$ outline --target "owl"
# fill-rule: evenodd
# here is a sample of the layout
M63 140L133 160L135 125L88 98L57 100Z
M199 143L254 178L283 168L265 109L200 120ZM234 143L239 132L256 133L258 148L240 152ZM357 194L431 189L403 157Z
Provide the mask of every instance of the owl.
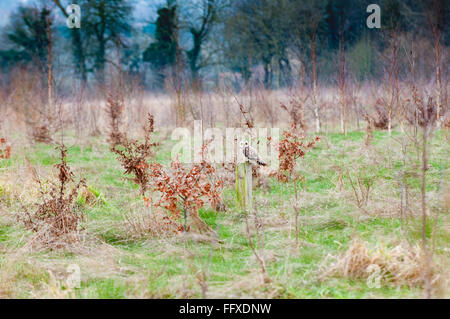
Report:
M240 148L243 152L244 156L248 159L249 162L253 163L257 163L258 165L265 166L267 165L260 157L255 149L249 145L249 142L245 140L244 140L240 142Z

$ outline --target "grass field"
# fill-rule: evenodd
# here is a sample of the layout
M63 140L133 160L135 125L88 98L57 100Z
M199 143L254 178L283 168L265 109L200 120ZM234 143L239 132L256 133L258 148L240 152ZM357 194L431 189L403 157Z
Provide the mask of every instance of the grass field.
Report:
M202 298L239 298L248 297L277 298L414 298L423 296L423 286L411 276L389 272L383 273L377 288L370 284L370 275L341 271L339 267L352 245L366 248L370 256L378 255L399 265L391 269L402 269L402 259L390 257L402 247L405 254L415 252L421 240L420 207L420 173L408 175L410 215L407 222L400 220L400 191L397 176L404 166L398 131L389 136L386 132L376 131L371 146L364 146L365 133L354 131L345 136L338 134L321 135L321 142L299 162L299 169L307 181L299 185L300 203L298 246L295 237L295 214L292 206L294 186L279 183L275 178L265 177L267 186L254 189L257 218L250 214L249 219L251 234L258 254L263 258L271 283L263 283L260 267L249 245L244 214L235 205L234 185L227 185L223 191L227 212L216 212L210 209L202 209L199 216L219 234L219 241L208 241L201 238L178 236L159 238L131 231L127 220L151 214L144 204L136 186L129 177L124 176L120 165L103 137L91 137L80 144L67 132L68 162L76 176L83 176L95 200L89 201L80 195L77 207L85 213L83 240L75 246L57 250L36 249L31 242L33 234L17 221L17 216L37 201L38 185L33 181L31 168L35 169L42 180L55 179L54 165L60 160L54 145L20 143L20 137L15 137L12 158L0 162L0 297L19 298ZM448 191L449 153L448 131L436 131L430 144L429 167L427 178L427 193L431 225L427 234L433 243L435 276L434 296L447 298L450 235L448 209ZM363 209L358 208L348 175L355 180L358 175L363 183L372 184L367 205ZM67 266L79 265L81 279L80 288L70 288L66 282L69 275ZM172 142L161 140L155 160L167 165ZM420 160L411 147L406 169L419 172ZM407 266L411 274L421 269L419 264Z

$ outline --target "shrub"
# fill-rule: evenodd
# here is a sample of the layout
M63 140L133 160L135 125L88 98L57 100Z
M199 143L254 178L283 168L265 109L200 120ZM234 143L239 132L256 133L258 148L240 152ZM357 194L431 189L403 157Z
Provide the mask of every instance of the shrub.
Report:
M148 119L146 127L144 128L145 132L145 138L144 143L140 143L139 141L126 138L121 138L120 143L111 145L111 151L118 155L118 159L125 171L125 174L134 174L134 181L140 188L141 195L144 195L148 187L149 179L148 160L153 154L152 148L156 147L159 143L151 142L152 135L154 132L154 116L148 113Z
M307 96L303 98L299 97L292 96L288 104L281 104L281 108L286 111L289 115L291 119L295 129L300 128L304 131L308 130L305 118L305 105L309 97Z
M179 161L173 160L169 169L164 169L162 165L158 163L154 163L150 164L150 186L152 190L157 192L161 195L155 205L166 209L174 220L180 220L182 212L184 219L184 226L180 226L179 230L189 230L187 226L187 216L191 216L193 224L197 227L200 232L210 231L206 224L199 219L198 210L204 206L205 201L209 201L213 207L220 201L221 190L224 182L220 179L215 182L211 180L215 170L210 163L204 160L199 164L194 164L190 167L184 167ZM150 199L146 198L145 199L150 205Z
M406 118L409 123L414 126L417 125L422 128L426 127L430 124L433 124L436 120L437 106L432 97L430 96L426 99L422 98L419 93L416 87L412 87L412 99L407 99L408 105L406 112Z
M313 148L316 143L321 139L317 136L312 140L305 144L305 137L296 129L296 125L292 123L291 129L287 131L283 131L281 140L279 146L279 168L277 176L279 181L288 182L288 174L293 176L295 172L295 167L297 159L303 158L307 151Z
M75 183L73 174L66 161L67 154L67 150L64 144L59 146L60 156L60 163L54 165L58 172L58 183L51 184L47 192L43 191L42 182L38 179L41 190L41 203L37 204L37 209L31 213L27 208L24 215L20 217L25 227L37 233L36 239L41 243L51 248L59 248L65 244L69 244L78 241L78 232L81 228L80 222L84 219L84 215L80 212L76 211L76 203L79 190L82 185L85 185L84 178ZM75 184L70 193L68 189L69 184Z
M113 146L121 144L122 141L126 139L126 135L120 131L120 126L121 126L124 108L124 104L123 99L119 94L113 93L109 93L107 99L106 112L109 118L109 127L110 131L109 136L109 141Z
M6 159L10 158L11 154L11 147L7 142L6 138L0 138L0 159Z
M153 155L152 148L159 144L151 141L151 136L154 131L154 117L149 114L147 125L145 129L145 139L143 144L136 140L122 139L120 144L111 147L111 151L118 155L118 159L127 174L133 174L135 183L139 186L141 195L146 205L160 207L169 212L170 224L176 223L178 231L189 230L186 223L187 215L191 216L193 224L201 231L211 231L198 215L198 211L208 200L213 206L220 203L220 194L223 182L220 178L213 182L215 169L205 158L207 145L202 147L202 163L194 164L190 167L185 167L177 160L172 161L169 168L164 168L160 163L147 163ZM154 204L152 198L145 193L150 190L159 194L159 200ZM184 226L179 222L183 212L185 221Z

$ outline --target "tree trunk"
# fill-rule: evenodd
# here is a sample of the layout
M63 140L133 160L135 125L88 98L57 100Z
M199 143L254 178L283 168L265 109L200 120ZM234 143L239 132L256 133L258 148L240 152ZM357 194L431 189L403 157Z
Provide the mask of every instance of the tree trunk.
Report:
M441 79L440 60L440 51L439 32L440 31L436 30L432 33L434 33L435 45L435 58L436 80L437 84L436 93L436 98L437 108L436 113L437 127L440 127L440 114L442 102L442 83Z
M73 55L76 70L78 75L79 74L81 79L84 84L87 80L87 75L85 55L83 49L81 37L81 33L79 28L71 28L72 45ZM59 0L54 0L54 2L59 8L65 17L67 18L70 16L62 5Z
M76 28L75 28L73 29L72 30L72 38L73 52L75 63L76 69L83 83L87 83L87 74L85 57L82 45L80 30Z
M264 66L264 87L267 89L271 89L272 85L272 73L270 65L270 63L265 63Z
M346 109L345 88L346 83L345 62L346 64L345 58L344 37L343 30L340 30L339 35L339 69L338 82L340 98L340 115L341 133L346 135Z
M315 121L315 127L316 133L319 133L321 128L320 113L320 108L317 102L317 85L316 66L316 62L315 41L315 35L314 33L311 37L312 56L313 72L313 102Z
M189 64L192 78L194 85L198 86L199 82L199 76L198 59L200 55L201 48L202 42L201 34L200 33L193 30L191 30L191 33L193 37L193 47L187 54L189 60Z

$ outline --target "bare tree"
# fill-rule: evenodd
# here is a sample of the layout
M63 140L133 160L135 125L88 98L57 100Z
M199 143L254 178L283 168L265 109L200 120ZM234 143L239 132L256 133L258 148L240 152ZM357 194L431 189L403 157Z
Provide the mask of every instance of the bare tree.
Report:
M199 1L194 1L185 11L185 15L183 18L184 22L192 37L192 48L186 52L193 82L200 86L199 70L205 66L201 61L201 52L207 38L211 32L216 21L217 21L218 13L224 5L226 1L222 0L203 0Z
M442 84L441 63L441 39L443 31L445 24L445 6L447 1L443 0L432 0L431 6L427 4L426 9L426 15L430 29L432 34L434 47L435 68L436 84L436 102L437 108L436 112L437 126L440 127L440 120L442 109L443 103L443 88Z
M313 90L312 94L313 110L315 121L315 131L318 133L321 129L321 105L318 101L317 82L318 82L317 73L317 49L319 33L322 24L324 20L324 10L326 3L326 1L319 0L319 1L308 0L301 4L299 8L299 13L305 20L305 26L304 28L305 32L308 36L311 52L312 70L312 82Z
M343 8L341 7L339 18L339 60L338 83L340 99L340 113L341 133L346 135L346 74L346 61L345 44L344 37L345 25Z
M83 82L87 82L86 55L82 40L82 36L80 28L72 28L70 32L72 39L72 46L75 68L79 74ZM62 4L60 0L52 0L55 4L60 10L65 17L68 18L70 14L66 10L64 5Z

